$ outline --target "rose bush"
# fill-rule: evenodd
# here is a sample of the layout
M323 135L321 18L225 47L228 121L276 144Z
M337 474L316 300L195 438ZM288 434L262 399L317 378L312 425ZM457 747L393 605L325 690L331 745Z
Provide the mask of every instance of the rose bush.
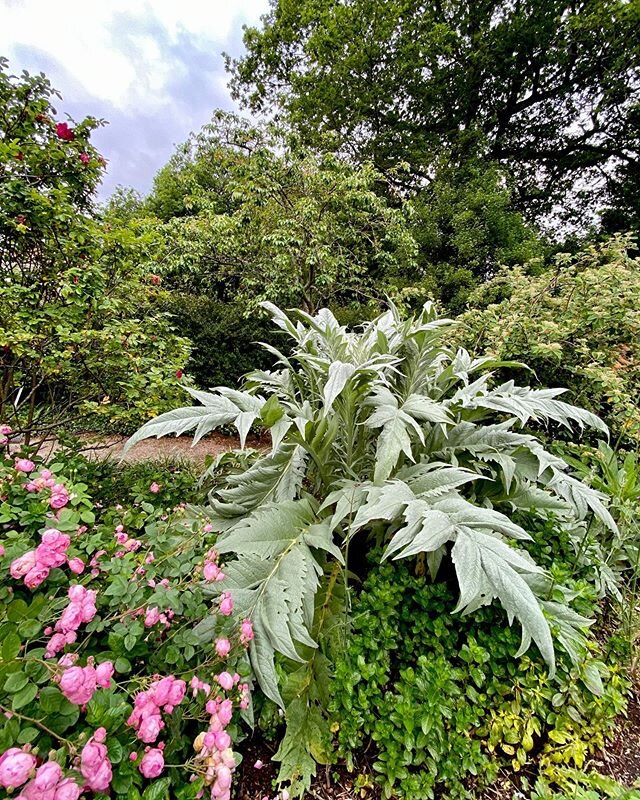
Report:
M229 798L236 761L235 745L242 736L241 718L252 719L247 647L253 636L251 621L233 619L231 597L207 601L207 587L224 577L211 523L197 511L174 505L170 470L155 476L127 507L119 504L103 506L79 477L101 471L64 454L48 465L30 452L10 454L6 448L0 459L0 707L0 789L25 800L76 800L81 796L104 793L131 798L200 797ZM204 618L213 633L206 645L193 635L193 626Z

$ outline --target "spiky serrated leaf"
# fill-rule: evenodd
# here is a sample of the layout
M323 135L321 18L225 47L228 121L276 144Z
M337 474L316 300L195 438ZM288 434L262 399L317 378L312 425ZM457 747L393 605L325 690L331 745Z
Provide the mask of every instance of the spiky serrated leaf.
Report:
M186 407L167 412L156 417L144 425L134 434L126 442L123 452L126 452L137 443L145 439L154 437L158 438L172 434L178 436L197 427L200 437L219 426L233 422L238 414L238 409L224 398L219 398L220 402L215 405Z
M333 361L329 367L327 380L323 392L324 414L329 413L335 400L340 394L355 371L355 366L349 363L345 363L340 361Z
M217 490L211 499L212 506L216 513L225 517L233 517L245 514L262 504L272 501L278 502L295 499L302 484L306 455L301 447L294 445L287 445L282 447L274 454L264 456L242 473L228 476L226 488Z
M413 500L406 507L404 514L406 525L394 534L383 556L383 560L392 555L394 559L409 557L418 553L436 551L453 537L455 530L448 515L433 509L424 500Z

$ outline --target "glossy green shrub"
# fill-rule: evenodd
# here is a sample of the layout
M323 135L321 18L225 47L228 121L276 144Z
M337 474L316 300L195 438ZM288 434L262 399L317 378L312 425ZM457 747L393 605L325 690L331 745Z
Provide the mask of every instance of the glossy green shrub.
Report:
M485 608L466 618L449 614L452 592L446 584L430 584L407 566L384 565L371 572L353 606L353 629L346 652L336 666L332 710L340 753L352 764L353 753L372 740L378 753L374 766L386 796L408 798L467 797L470 786L491 782L501 764L517 770L535 761L543 768L558 764L582 765L587 754L602 746L615 716L625 707L625 683L616 668L606 669L594 644L577 667L559 653L557 678L550 680L540 657L534 651L517 660L519 638L515 630L505 627L502 611Z

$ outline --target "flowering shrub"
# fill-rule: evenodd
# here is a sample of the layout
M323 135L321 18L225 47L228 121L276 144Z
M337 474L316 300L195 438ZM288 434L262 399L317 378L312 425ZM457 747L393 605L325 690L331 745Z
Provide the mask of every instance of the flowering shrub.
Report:
M91 134L102 123L89 117L77 123L57 120L51 98L56 94L44 76L9 75L6 60L0 58L0 286L0 418L26 434L50 429L54 422L67 424L80 413L121 429L132 429L177 399L180 383L175 376L188 359L188 341L173 335L167 316L151 310L151 288L145 280L144 258L153 237L146 229L111 224L99 218L94 199L106 163L90 142Z
M130 798L197 797L229 798L237 759L233 748L241 736L240 719L252 716L246 649L254 634L250 620L233 620L231 598L224 594L211 613L206 597L208 584L224 578L224 567L215 549L215 534L207 519L180 506L166 508L166 498L172 496L168 472L149 481L130 506L103 507L78 476L96 469L74 457L60 456L49 466L31 454L4 454L0 459L0 707L0 787L24 800L67 800L108 792ZM192 628L205 617L211 634L209 642L195 637Z

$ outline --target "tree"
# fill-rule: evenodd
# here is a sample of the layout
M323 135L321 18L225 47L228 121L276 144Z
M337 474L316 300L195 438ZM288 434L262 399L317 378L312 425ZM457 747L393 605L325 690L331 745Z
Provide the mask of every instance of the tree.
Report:
M145 229L103 223L94 206L94 196L105 162L90 142L90 134L100 123L94 119L58 121L50 99L56 95L45 76L9 75L6 61L0 58L0 419L28 434L67 422L79 411L98 413L123 427L135 425L164 406L176 391L175 370L183 365L188 353L187 342L173 335L165 316L151 313L149 295L153 289L141 263L152 233Z
M227 118L224 131L230 138L221 139L219 124L207 128L180 154L181 166L163 174L149 203L153 209L161 188L172 187L161 198L172 196L174 209L181 192L188 191L182 198L184 212L172 217L163 227L166 249L162 267L166 287L195 292L206 292L224 300L240 300L249 310L262 300L301 305L312 311L321 303L340 304L349 300L367 301L400 276L404 281L414 268L416 245L409 226L410 209L401 203L392 208L377 189L386 181L370 164L355 168L333 154L318 155L299 145L295 137L285 138L265 129L249 129L244 121ZM176 186L182 187L178 193L170 194Z
M438 153L448 152L454 167L474 156L506 166L517 186L519 207L535 219L548 212L573 191L570 217L579 220L584 209L575 200L581 196L591 213L635 169L640 158L638 108L640 101L640 4L623 0L497 0L430 2L415 0L274 0L261 29L247 28L244 37L247 54L235 61L228 58L234 95L255 111L268 111L273 105L313 145L329 132L334 138L334 146L362 160L370 160L384 173L399 161L407 161L419 183L431 178L430 169Z

